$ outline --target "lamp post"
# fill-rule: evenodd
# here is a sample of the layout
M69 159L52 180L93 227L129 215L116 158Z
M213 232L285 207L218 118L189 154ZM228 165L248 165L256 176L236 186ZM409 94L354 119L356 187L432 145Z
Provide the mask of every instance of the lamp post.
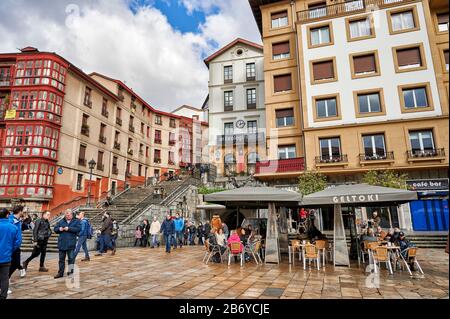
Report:
M87 206L90 207L90 200L91 190L92 176L92 172L96 165L96 163L94 159L91 159L88 163L90 171L89 185L88 190Z

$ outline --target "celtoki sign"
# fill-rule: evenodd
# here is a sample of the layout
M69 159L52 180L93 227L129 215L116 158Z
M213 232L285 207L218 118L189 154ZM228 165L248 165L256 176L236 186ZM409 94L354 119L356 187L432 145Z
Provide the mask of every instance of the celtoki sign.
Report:
M337 204L340 203L356 203L371 202L375 202L379 201L379 195L377 194L368 194L366 195L355 195L335 196L333 198L333 202Z
M407 181L407 185L413 190L448 190L449 186L449 180L445 178L441 178L443 179L431 179L415 180L411 180Z

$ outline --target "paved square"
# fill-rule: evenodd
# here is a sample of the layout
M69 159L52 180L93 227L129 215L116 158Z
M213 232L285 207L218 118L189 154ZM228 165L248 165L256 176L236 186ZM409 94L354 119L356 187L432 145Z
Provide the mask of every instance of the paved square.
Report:
M102 299L111 298L180 298L210 298L270 299L345 298L449 298L449 257L442 249L419 249L419 260L426 276L415 273L411 278L406 271L398 271L390 276L384 266L379 277L379 288L368 288L366 282L368 277L361 268L334 267L329 265L319 271L313 268L304 271L301 264L289 265L286 257L280 265L258 265L248 262L242 269L238 263L229 265L211 263L207 265L202 263L204 248L195 246L178 249L167 255L163 249L137 248L120 248L115 256L92 257L89 263L76 262L80 269L80 287L68 288L65 279L52 279L57 271L57 259L49 260L46 265L50 270L48 274L37 273L38 260L33 261L29 266L27 277L20 279L17 273L13 276L11 288L14 292L8 297L12 299L35 298L47 298L51 299L72 298Z

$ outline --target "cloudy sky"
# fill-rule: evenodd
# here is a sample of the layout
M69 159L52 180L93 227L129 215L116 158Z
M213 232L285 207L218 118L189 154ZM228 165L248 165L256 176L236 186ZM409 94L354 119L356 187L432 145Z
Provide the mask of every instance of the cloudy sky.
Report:
M238 37L261 43L260 36L247 0L38 0L0 0L0 32L2 40L0 44L0 52L17 52L17 47L34 46L43 51L57 52L87 73L96 71L123 81L156 108L169 111L183 104L187 104L200 107L207 95L208 73L202 59Z

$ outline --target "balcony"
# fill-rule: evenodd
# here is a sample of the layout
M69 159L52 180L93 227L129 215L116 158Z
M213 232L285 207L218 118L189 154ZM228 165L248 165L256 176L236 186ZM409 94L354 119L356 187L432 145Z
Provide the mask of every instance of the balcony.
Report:
M135 128L131 123L129 126L129 131L133 133L135 132Z
M154 141L155 144L162 144L162 139L158 138L155 138Z
M256 80L256 77L254 76L247 76L246 78L247 82L251 82Z
M102 171L104 171L104 164L97 164L97 170Z
M127 152L129 154L127 155L133 156L134 152L133 149L129 148Z
M256 103L248 103L247 105L247 109L250 110L256 109Z
M106 110L102 109L101 115L107 118L109 117L109 112Z
M89 101L84 101L84 103L83 104L88 107L91 108L92 108L92 101L88 100Z
M118 118L116 118L116 124L120 126L122 126L122 119Z
M169 160L168 163L170 165L175 165L175 161L173 160Z
M86 159L82 158L79 158L78 160L78 164L79 166L83 166L85 167L87 163Z
M119 171L117 167L113 167L112 170L112 174L117 175L119 174Z
M287 173L300 172L304 170L304 157L299 157L301 158L284 159L264 161L256 163L255 174L266 174Z
M360 165L363 166L373 164L381 164L385 163L386 164L390 164L394 162L394 152L385 152L385 154L373 154L369 155L363 154L359 154Z
M10 86L12 82L11 81L11 77L9 76L5 76L7 77L0 77L0 87L8 87Z
M317 156L315 159L316 167L329 166L344 166L348 164L348 158L346 154L341 154L343 155L322 156Z
M263 133L251 133L249 134L241 134L225 135L221 135L217 136L217 145L248 145L248 144L252 145L256 145L265 142L265 134Z
M224 106L224 110L225 112L229 112L233 111L233 105L226 105Z
M82 125L81 130L81 134L87 137L89 137L89 126L85 125Z
M114 149L119 150L119 152L121 148L121 144L118 142L114 142Z
M357 0L353 1L343 2L327 6L315 7L310 9L297 12L297 18L300 23L304 23L325 18L330 18L334 17L339 16L351 15L359 13L369 12L372 10L378 10L387 7L404 3L415 2L415 0Z
M155 157L154 160L155 165L156 164L160 164L161 162L161 158L159 158Z
M99 142L103 144L106 144L106 137L104 136L99 136Z
M408 162L432 161L436 160L441 161L445 160L445 152L444 148L438 148L440 149L419 150L410 150L407 152L407 156Z
M176 145L176 140L169 140L169 145L172 146Z

